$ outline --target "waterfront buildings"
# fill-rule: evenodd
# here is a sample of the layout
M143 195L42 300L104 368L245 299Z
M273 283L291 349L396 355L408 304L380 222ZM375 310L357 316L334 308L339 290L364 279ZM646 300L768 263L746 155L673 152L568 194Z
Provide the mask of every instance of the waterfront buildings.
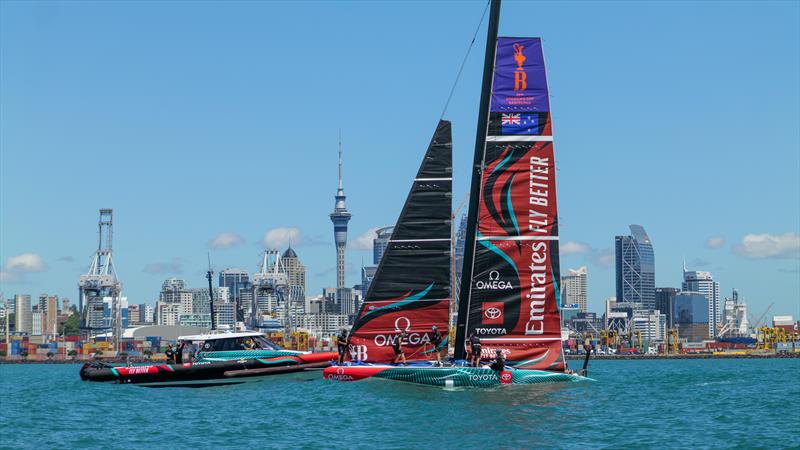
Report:
M377 266L363 266L361 273L361 290L364 297L368 294L369 288L377 270Z
M306 269L300 260L295 250L290 247L283 253L281 260L287 275L288 285L297 287L293 293L294 298L303 298L306 291Z
M642 226L638 225L630 225L631 236L615 236L616 289L616 298L620 302L641 304L643 308L651 310L655 308L655 262L652 242Z
M674 299L680 290L676 288L666 287L655 288L655 293L656 309L665 315L666 322L668 329L673 327L672 315Z
M726 297L724 302L723 315L723 323L722 327L718 332L718 336L731 337L738 337L747 336L749 329L749 324L746 304L742 299L741 301L737 290L733 288L731 297Z
M721 320L719 283L714 281L710 272L702 271L687 271L684 264L683 275L682 291L698 292L707 297L709 337L714 338L717 334L717 327Z
M237 309L241 310L244 305L250 306L252 298L250 295L252 288L248 272L242 269L236 268L227 268L220 271L218 283L219 287L226 287L229 291L230 301L234 303Z
M709 323L709 300L704 294L697 292L688 292L684 291L677 294L674 299L673 320L674 325L678 328L679 338L688 340L690 342L699 342L706 339L712 338Z
M15 331L18 333L27 334L31 334L32 330L32 319L31 296L26 294L17 294L14 299L15 307Z
M569 269L569 274L561 277L561 289L562 305L566 306L571 305L577 305L579 312L586 312L587 298L587 267L583 266L578 269Z
M380 262L385 251L389 243L389 241L394 230L394 226L389 226L376 230L376 237L373 241L373 264L377 266Z

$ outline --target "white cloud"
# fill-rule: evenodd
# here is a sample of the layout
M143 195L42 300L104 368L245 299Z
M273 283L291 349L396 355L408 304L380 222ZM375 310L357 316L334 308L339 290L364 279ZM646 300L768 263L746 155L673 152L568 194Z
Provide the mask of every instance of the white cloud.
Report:
M303 243L302 234L300 229L295 227L279 227L267 231L262 239L262 243L265 248L272 248L277 249L287 247L290 245L299 245Z
M559 247L561 254L565 255L578 254L586 254L591 252L591 247L587 244L579 242L573 241L568 241Z
M707 239L705 243L705 247L709 249L717 249L721 247L725 244L725 240L723 237L719 236L712 236Z
M15 283L19 281L21 281L21 276L18 274L10 272L4 271L0 271L0 283Z
M239 235L235 233L230 233L224 232L216 235L213 239L209 240L208 246L212 249L226 249L234 247L240 245L244 243L244 239Z
M800 235L794 232L789 232L781 235L761 234L748 234L744 236L739 244L734 245L732 249L734 253L747 258L757 259L768 258L795 258L800 257Z
M357 250L372 250L373 246L373 240L377 237L376 232L379 228L378 227L374 227L369 229L365 232L349 241L349 248Z
M609 248L605 248L597 250L593 249L590 257L590 261L594 264L601 267L609 267L613 265L615 256L613 251Z
M610 267L614 262L614 253L610 248L596 249L590 245L582 242L574 241L567 241L559 247L560 253L563 255L584 255L585 260L590 261L593 265L601 267Z
M168 274L173 275L178 274L182 274L183 270L182 268L183 260L180 258L172 258L171 262L162 262L152 263L146 264L142 271L146 273L153 274Z
M20 273L33 272L40 272L46 269L45 263L39 255L35 253L24 253L19 255L8 257L5 262L4 271Z

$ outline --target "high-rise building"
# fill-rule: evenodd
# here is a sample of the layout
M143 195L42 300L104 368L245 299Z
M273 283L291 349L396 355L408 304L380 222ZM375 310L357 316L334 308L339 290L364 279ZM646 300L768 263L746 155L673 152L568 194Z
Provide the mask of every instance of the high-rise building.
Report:
M32 331L32 319L31 296L26 294L17 294L15 297L15 331L18 333L22 333L30 335Z
M179 279L172 277L174 278L169 278L163 282L159 297L159 301L166 303L180 303L180 292L185 291L185 284L184 280Z
M377 266L363 266L361 272L361 285L362 297L366 297L369 291L370 286L377 270Z
M618 302L631 303L639 303L644 308L650 310L655 309L655 264L653 248L649 237L641 225L630 225L631 236L615 236L616 284L616 296Z
M394 230L394 226L389 226L376 230L376 237L373 241L373 264L377 266L380 262L385 251L389 243L389 241Z
M306 268L301 262L295 250L290 247L282 255L281 260L287 275L288 286L300 286L302 289L302 296L296 298L304 298L306 289ZM294 293L299 295L299 290Z
M718 331L718 335L737 337L747 336L749 325L747 310L747 306L745 302L739 299L739 295L737 290L733 288L731 297L726 297L724 303L723 328Z
M38 310L31 312L31 329L30 336L42 336L43 332L43 319L44 313Z
M233 303L240 309L245 305L251 305L245 302L252 299L248 294L252 292L252 284L250 280L248 272L242 269L236 268L226 268L219 272L219 286L229 288L230 298Z
M710 272L702 271L687 271L684 264L683 276L682 291L698 292L705 296L708 300L708 317L709 337L714 338L717 334L718 326L722 319L720 305L720 292L719 283L714 281Z
M665 315L666 324L668 328L672 328L673 326L672 314L674 301L675 296L679 293L679 289L669 287L655 288L655 299L656 303L655 307L660 313Z
M569 269L569 274L561 277L561 285L562 305L577 305L578 312L586 312L587 298L587 267L583 266L578 269Z
M335 197L335 210L330 214L330 218L334 226L334 233L336 249L337 263L337 289L343 289L346 287L345 276L345 255L347 240L347 231L348 223L351 218L351 213L347 210L345 202L346 198L343 190L342 175L342 159L341 138L339 144L339 169L338 188Z
M45 307L43 313L43 332L42 334L49 337L54 340L57 336L58 332L57 328L58 320L58 296L48 296L45 303Z
M710 331L709 322L709 309L708 305L709 301L705 295L698 292L683 291L676 295L674 300L673 319L674 325L678 328L679 338L684 338L691 342L699 342L713 337Z

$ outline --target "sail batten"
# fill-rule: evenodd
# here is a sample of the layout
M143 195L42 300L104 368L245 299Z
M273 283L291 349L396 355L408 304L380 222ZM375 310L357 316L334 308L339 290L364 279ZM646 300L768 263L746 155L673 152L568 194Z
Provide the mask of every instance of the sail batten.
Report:
M418 171L399 217L348 339L348 360L373 362L391 362L395 357L392 345L403 331L406 335L402 343L407 359L426 359L434 356L432 346L434 325L446 337L450 299L451 210L452 184L452 142L450 122L441 120L438 125Z
M471 208L467 221L475 221L474 248L465 260L465 277L462 292L466 297L459 305L459 330L464 329L456 345L463 345L466 334L476 334L484 343L482 357L493 357L496 350L501 350L510 364L521 368L563 371L565 367L561 345L560 319L558 306L559 286L558 222L555 183L555 163L548 89L540 38L515 38L501 37L492 42L495 46L490 103L485 113L488 119L482 148L476 148L476 156L482 156L480 171L473 175L480 178L480 183L474 186L478 199L477 208Z

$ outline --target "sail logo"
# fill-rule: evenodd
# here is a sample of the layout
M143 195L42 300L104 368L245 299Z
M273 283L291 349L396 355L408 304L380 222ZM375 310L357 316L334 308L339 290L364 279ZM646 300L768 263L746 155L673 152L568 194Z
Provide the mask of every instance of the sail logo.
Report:
M341 381L352 381L354 380L353 376L346 374L345 373L345 369L342 367L338 367L336 370L336 374L332 374L328 375L328 379L336 380Z
M514 73L514 91L523 91L527 89L527 74L523 67L524 61L527 59L523 53L524 46L519 44L513 44L514 58L518 66Z
M352 360L361 361L367 360L368 356L368 351L366 345L349 345L349 349L350 355Z
M512 289L513 287L510 282L504 281L499 279L500 275L498 271L494 270L489 272L489 280L487 281L479 280L475 282L475 287L480 290L485 290L489 289L494 290L501 290Z
M482 305L482 324L487 325L503 325L504 321L504 302L484 302Z
M383 347L392 345L399 337L401 333L405 333L405 337L400 344L409 345L422 345L430 343L431 338L427 333L411 332L412 325L410 319L404 316L396 318L394 324L395 334L379 334L375 336L373 340L376 346Z

